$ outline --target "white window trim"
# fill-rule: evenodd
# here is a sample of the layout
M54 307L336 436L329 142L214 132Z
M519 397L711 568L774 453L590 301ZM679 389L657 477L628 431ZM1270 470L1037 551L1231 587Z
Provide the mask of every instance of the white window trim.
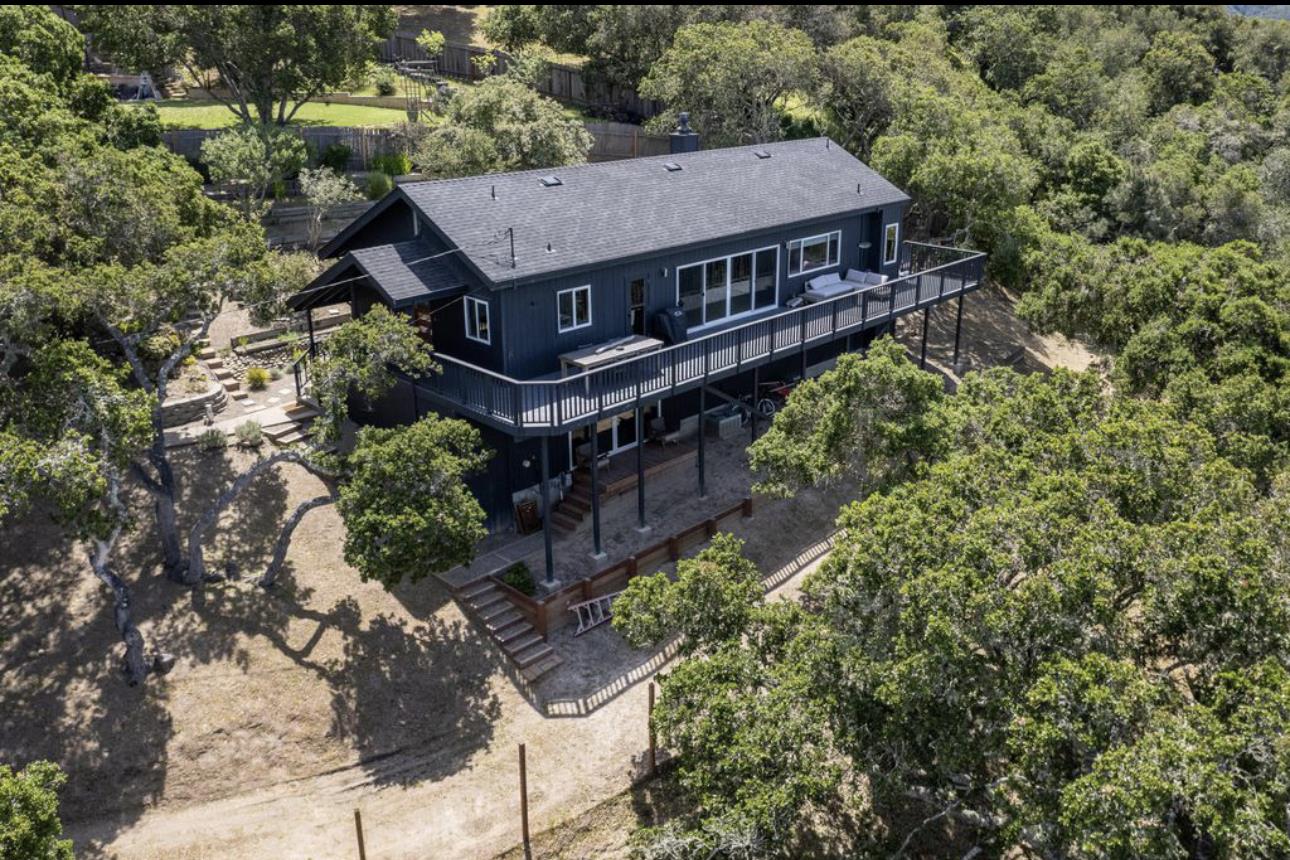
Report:
M749 310L735 315L729 315L717 320L687 327L687 331L696 332L718 326L762 312L768 308L779 306L781 247L779 243L754 249L711 258L681 265L675 268L674 285L675 305L680 306L680 272L684 269L705 266L709 263L722 260L727 260L727 309L729 305L729 287L731 268L729 261L734 257L752 253L753 259L753 279L751 297L753 305ZM760 252L772 249L775 253L775 279L774 290L775 296L771 305L760 307L755 305L757 292L756 277L756 257Z
M487 300L471 296L466 296L463 303L465 324L465 336L469 340L491 346L491 308ZM485 325L487 336L483 337L471 334L473 321L475 325L475 330L478 331L478 310L481 306L483 308Z
M899 234L900 228L899 222L885 225L884 229L883 240L884 244L883 251L883 265L890 265L896 263L899 259L899 252L900 238ZM895 236L892 244L893 254L889 259L886 255L887 247L887 236L894 230Z
M557 326L559 333L571 332L591 326L593 321L592 294L591 284L559 290L556 295L556 304ZM580 291L587 291L587 322L579 324L576 321L576 297L573 305L575 324L567 327L560 325L560 299L565 294L574 294Z
M827 243L832 237L837 236L838 259L829 259L824 265L805 270L794 272L790 270L787 274L789 278L799 277L810 274L839 265L841 252L841 229L824 233L792 240L788 243L787 248L790 253L790 260L792 247L797 244L799 251L799 267L801 263L801 247L808 243L812 243L820 239L825 239Z

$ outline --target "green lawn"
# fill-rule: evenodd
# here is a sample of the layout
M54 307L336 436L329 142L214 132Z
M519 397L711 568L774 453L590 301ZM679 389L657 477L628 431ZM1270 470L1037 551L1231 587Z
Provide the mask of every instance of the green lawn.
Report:
M386 126L407 120L406 113L402 110L356 105L309 102L300 108L292 119L293 124L302 125L350 126ZM158 110L163 126L170 128L189 128L212 129L228 127L237 124L237 118L223 105L217 102L192 100L169 100L158 103Z

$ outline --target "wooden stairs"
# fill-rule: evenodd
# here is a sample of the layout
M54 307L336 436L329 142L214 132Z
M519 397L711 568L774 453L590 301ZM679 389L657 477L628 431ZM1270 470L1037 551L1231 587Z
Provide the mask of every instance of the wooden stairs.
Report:
M567 534L575 531L591 511L592 501L589 477L578 470L573 473L572 484L561 501L552 507L552 525L557 531Z
M278 447L285 448L307 440L313 434L312 423L320 413L313 405L298 401L284 408L288 420L271 425L263 428L264 435Z
M512 604L501 589L490 579L486 578L465 587L456 595L467 610L477 618L519 670L522 677L529 683L534 682L561 664L562 660L555 651Z

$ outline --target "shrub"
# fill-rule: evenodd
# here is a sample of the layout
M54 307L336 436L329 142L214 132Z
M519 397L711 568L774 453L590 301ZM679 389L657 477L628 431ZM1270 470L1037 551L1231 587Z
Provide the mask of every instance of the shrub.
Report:
M410 157L404 153L380 154L372 158L372 165L374 169L393 176L406 175L412 171L412 163Z
M378 95L383 96L392 96L396 94L397 90L397 80L394 71L388 67L379 67L373 74L372 78L374 86Z
M266 388L270 378L269 370L257 366L248 368L245 374L245 380L248 386L252 390L262 390Z
M263 442L263 435L262 428L259 422L254 420L248 420L235 428L234 433L237 439L238 446L244 448L258 448Z
M393 181L389 175L381 171L377 171L369 174L367 178L366 189L366 196L371 200L378 200L393 190L394 185Z
M336 142L325 147L319 155L318 162L320 166L328 167L335 172L342 173L346 171L352 152L352 148L342 143Z
M525 562L521 561L513 564L504 571L500 578L505 584L528 596L533 596L537 589L529 569Z
M197 444L200 451L207 452L223 451L227 446L227 438L224 432L215 428L211 428L206 430L197 437Z

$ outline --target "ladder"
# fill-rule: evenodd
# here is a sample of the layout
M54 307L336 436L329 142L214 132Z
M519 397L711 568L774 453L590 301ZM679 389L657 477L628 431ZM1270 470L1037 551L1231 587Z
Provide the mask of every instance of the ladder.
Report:
M620 591L568 606L570 611L577 615L578 625L573 636L577 636L608 621L612 615L611 606L613 599L623 592Z

